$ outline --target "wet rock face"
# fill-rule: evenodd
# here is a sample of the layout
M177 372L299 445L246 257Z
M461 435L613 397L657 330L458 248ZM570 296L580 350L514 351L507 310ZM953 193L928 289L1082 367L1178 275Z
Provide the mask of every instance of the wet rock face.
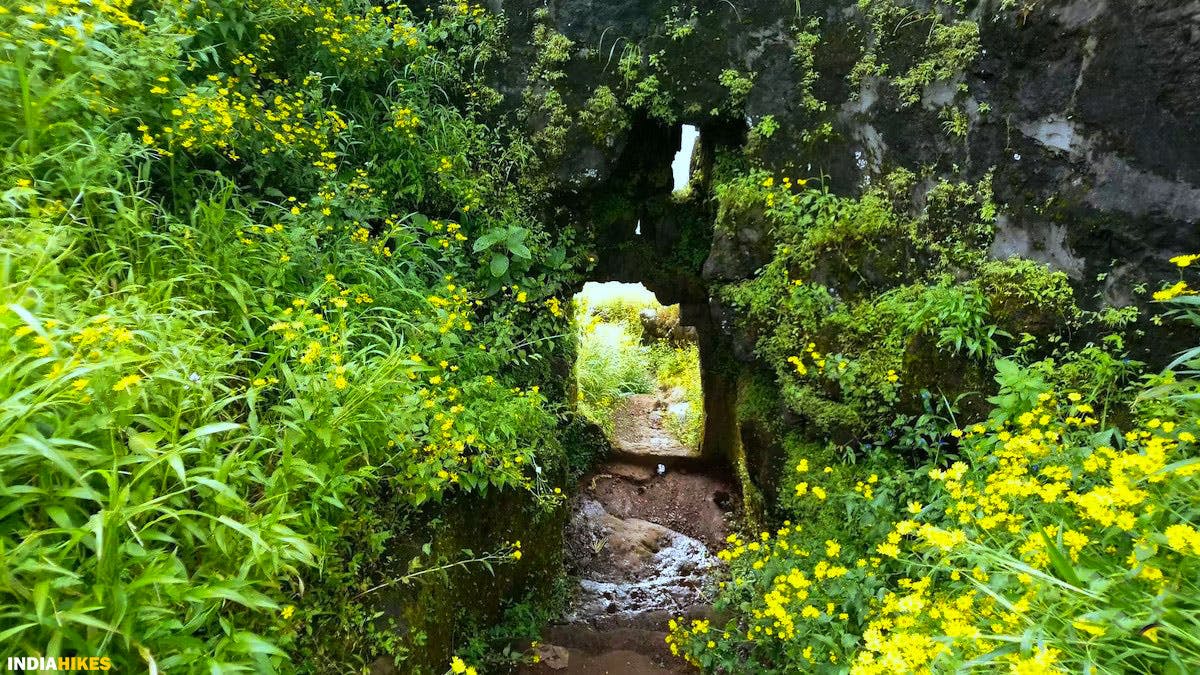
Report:
M681 612L702 602L704 591L712 584L709 575L719 563L702 542L657 524L635 518L622 519L607 512L600 502L584 497L576 506L565 536L574 544L568 547L568 567L580 574L579 589L566 620L573 621L627 617L655 611Z

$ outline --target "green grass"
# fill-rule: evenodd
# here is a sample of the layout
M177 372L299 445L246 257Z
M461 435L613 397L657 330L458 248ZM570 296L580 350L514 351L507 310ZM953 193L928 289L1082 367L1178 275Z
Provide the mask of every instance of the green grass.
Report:
M123 671L356 670L396 638L373 631L372 596L338 591L386 585L383 556L404 537L404 522L422 506L459 492L518 488L551 505L559 498L532 465L557 461L556 414L535 383L539 360L559 349L567 320L550 309L570 275L540 283L548 259L561 272L576 264L552 233L526 227L525 202L494 176L510 174L523 146L503 143L475 119L477 110L444 102L483 86L462 63L486 62L497 20L481 11L446 8L419 20L401 6L378 11L356 1L229 3L206 1L184 7L155 1L124 8L84 2L50 13L31 5L0 14L0 462L0 656L105 654ZM471 242L504 231L504 270L474 255ZM356 649L329 649L310 637L325 631ZM328 46L331 29L345 35L345 50Z

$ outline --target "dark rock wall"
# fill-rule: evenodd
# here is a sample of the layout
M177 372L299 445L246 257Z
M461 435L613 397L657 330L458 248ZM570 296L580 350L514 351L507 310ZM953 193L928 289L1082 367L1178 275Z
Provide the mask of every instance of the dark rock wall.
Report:
M641 71L654 74L674 119L655 121L668 134L678 122L708 127L744 120L753 125L771 114L780 130L751 150L765 166L809 176L825 174L836 191L853 192L897 167L933 167L938 176L976 181L994 170L994 191L1001 208L992 255L1002 258L1015 254L1046 262L1116 304L1133 302L1132 287L1168 276L1167 257L1196 246L1200 216L1200 115L1196 114L1200 77L1200 2L1178 0L1056 0L976 3L960 16L979 25L978 51L963 72L920 88L920 100L906 105L886 77L867 77L855 86L847 77L868 44L881 44L894 76L929 50L929 22L905 23L901 12L886 20L893 34L876 37L856 1L783 3L747 0L686 3L633 0L567 0L548 2L495 1L510 18L511 58L498 84L517 106L527 63L537 55L530 37L536 9L543 8L546 22L573 42L572 57L556 86L574 111L601 85L622 90L619 62L624 49L635 46L658 63ZM573 128L559 158L560 189L581 200L628 176L628 152L661 167L670 159L648 146L645 126L596 141ZM799 22L819 20L810 89L826 110L815 114L803 104L805 72L795 56ZM745 275L749 266L736 253L754 245L754 232L740 232L736 243L721 242L711 275ZM720 80L726 69L753 76L750 91L735 101ZM953 105L967 118L964 137L947 132L940 112ZM830 138L814 143L805 136L826 120L834 127ZM919 209L923 192L917 189L913 202ZM1097 286L1096 275L1112 271Z
M1200 249L1200 0L799 0L789 3L754 0L490 0L509 20L510 57L494 78L506 102L498 114L551 141L536 147L551 183L548 218L584 225L598 258L593 278L644 282L666 303L683 303L685 320L699 328L708 411L705 446L720 457L739 454L744 434L733 428L739 373L751 367L754 336L736 334L729 311L710 300L712 287L749 278L772 256L768 220L751 213L720 213L710 188L716 157L724 150L775 172L821 180L838 194L857 195L901 168L917 176L904 209L921 214L933 185L946 180L990 185L998 211L987 253L998 260L1020 255L1067 273L1082 307L1146 305L1148 292L1175 275L1167 258ZM683 122L702 129L690 194L671 196L669 167ZM1135 356L1160 365L1191 338L1149 324L1144 313ZM624 124L597 131L594 104L602 87L614 92ZM550 78L541 75L548 32L570 40L569 55Z

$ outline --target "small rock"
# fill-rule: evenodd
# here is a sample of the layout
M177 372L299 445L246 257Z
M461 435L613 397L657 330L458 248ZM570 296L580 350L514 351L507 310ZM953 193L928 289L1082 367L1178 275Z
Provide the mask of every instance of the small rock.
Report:
M552 670L561 670L567 668L569 664L569 651L565 648L560 646L547 644L538 645L536 652L540 663Z
M671 404L668 408L668 414L674 417L678 424L684 424L690 411L690 403L686 401L681 401Z
M666 471L666 465L659 463L656 468L656 473L660 476L665 475Z

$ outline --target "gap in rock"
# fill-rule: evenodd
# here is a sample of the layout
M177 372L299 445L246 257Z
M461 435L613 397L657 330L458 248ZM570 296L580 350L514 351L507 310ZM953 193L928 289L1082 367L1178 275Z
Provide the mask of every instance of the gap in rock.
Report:
M708 602L715 590L715 574L723 564L716 555L736 518L736 486L723 463L701 462L700 442L704 421L698 332L680 321L680 305L665 306L642 283L588 282L572 301L579 345L575 369L578 410L605 430L613 449L609 457L580 480L563 534L565 568L573 580L573 593L562 615L543 631L543 644L538 646L539 663L520 667L524 675L560 675L689 673L691 667L672 656L664 640L669 619L713 617Z
M695 328L681 324L680 305L665 306L642 284L613 282L589 282L577 296L574 303L579 347L575 368L580 412L604 429L613 446L615 458L656 467L699 460L704 411L697 333Z
M671 165L673 180L673 191L677 193L683 191L688 187L691 177L691 168L694 151L700 136L699 128L690 124L684 124L681 128L680 148L675 155Z

